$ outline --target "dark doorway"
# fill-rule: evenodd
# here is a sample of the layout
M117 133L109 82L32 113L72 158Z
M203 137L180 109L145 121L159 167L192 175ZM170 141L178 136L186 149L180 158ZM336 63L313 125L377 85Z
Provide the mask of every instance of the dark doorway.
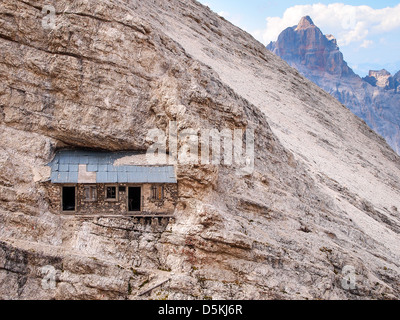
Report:
M128 211L131 212L140 212L141 210L141 187L129 187L128 190Z
M63 211L71 211L71 212L75 211L76 204L75 195L75 187L63 187L62 190L62 207Z

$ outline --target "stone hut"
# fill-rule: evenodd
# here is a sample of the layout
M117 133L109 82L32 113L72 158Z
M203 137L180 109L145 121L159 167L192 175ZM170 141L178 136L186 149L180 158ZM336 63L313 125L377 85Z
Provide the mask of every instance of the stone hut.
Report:
M105 216L112 215L135 216L171 216L175 211L178 189L174 166L168 165L151 166L146 164L145 157L131 152L119 152L113 153L109 152L75 151L65 150L57 153L54 158L49 164L51 171L50 179L45 183L51 208L56 212L69 215L96 215Z

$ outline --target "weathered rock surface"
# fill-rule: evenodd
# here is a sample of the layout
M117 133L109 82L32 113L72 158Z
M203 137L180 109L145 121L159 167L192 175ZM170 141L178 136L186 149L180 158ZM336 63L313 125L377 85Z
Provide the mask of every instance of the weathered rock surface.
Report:
M370 71L369 75L362 79L356 75L343 59L343 55L340 51L335 38L331 35L324 35L318 27L314 25L310 17L303 17L297 26L288 28L281 33L277 41L269 44L267 48L282 58L295 68L303 75L318 85L337 99L363 120L376 132L381 135L398 154L400 153L400 92L398 88L400 84L398 75L393 77L386 70Z
M313 22L309 15L302 18L297 26L285 29L279 36L277 42L271 42L266 48L278 55L286 61L294 62L310 69L331 74L340 77L348 75L354 75L353 71L348 67L347 63L343 60L343 55L340 51L335 38L331 35L325 36Z
M400 92L400 71L399 71L394 75L393 79L394 78L395 85L397 93L398 92Z
M370 70L368 76L362 79L367 82L373 86L376 86L382 88L386 90L393 90L397 91L396 82L395 84L395 79L387 70L383 69L378 71L374 70Z
M3 0L0 8L0 296L6 299L202 299L207 298L284 299L375 299L400 297L400 218L400 159L383 140L341 104L266 49L250 36L195 1L127 1L61 0L56 3L56 28L51 30L42 28L42 1ZM166 131L170 120L176 120L180 129L254 128L256 135L254 174L242 177L235 166L178 165L179 197L175 220L166 225L123 219L98 218L90 219L50 214L45 190L37 180L38 169L50 161L56 149L65 147L144 151L148 148L147 131L156 127ZM342 285L342 268L352 265L356 271L356 289L345 290ZM57 282L54 288L45 281L52 274Z

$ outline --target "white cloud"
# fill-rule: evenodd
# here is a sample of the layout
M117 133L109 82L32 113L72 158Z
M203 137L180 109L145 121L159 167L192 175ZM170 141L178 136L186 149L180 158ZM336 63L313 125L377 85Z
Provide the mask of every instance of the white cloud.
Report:
M312 18L315 24L325 33L333 34L337 39L339 45L344 46L354 42L360 42L366 39L367 36L373 34L380 34L391 31L400 27L400 4L394 7L389 7L381 9L374 9L368 6L358 6L346 5L342 3L335 3L327 5L322 4L304 5L297 5L289 8L284 12L283 17L267 17L267 27L263 30L258 30L252 33L255 37L267 45L271 41L276 41L281 31L288 27L296 25L303 16L308 15Z
M371 44L372 46L374 42L371 40L364 40L360 47L365 48L367 48L371 46Z
M206 1L200 0L198 1L205 6L209 7L210 9L211 5Z
M385 37L383 37L379 39L379 43L383 45L387 45L388 43Z
M219 15L232 23L240 28L245 29L245 28L242 24L242 19L241 15L237 14L231 14L230 12L226 11L221 11L217 13Z
M227 19L231 16L229 12L223 11L222 11L217 14L225 18L226 19Z

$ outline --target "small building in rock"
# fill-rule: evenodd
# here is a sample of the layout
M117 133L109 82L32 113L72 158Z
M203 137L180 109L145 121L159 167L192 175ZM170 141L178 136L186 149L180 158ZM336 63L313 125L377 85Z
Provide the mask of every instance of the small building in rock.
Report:
M174 166L168 165L153 166L145 165L144 157L134 153L124 152L118 152L114 153L106 152L78 151L63 150L57 153L50 164L51 172L50 180L45 183L51 208L56 212L73 215L98 215L102 216L113 215L138 216L169 216L174 213L178 194L177 180Z

